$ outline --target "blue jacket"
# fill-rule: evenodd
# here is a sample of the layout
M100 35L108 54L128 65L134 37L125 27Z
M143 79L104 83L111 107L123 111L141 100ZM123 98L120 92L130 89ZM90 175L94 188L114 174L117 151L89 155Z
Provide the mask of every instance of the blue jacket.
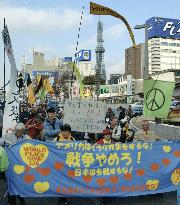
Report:
M44 130L45 140L48 141L54 141L52 140L60 134L60 133L61 126L63 125L63 121L58 119L57 117L53 122L52 124L51 120L50 122L48 118L46 118L44 124Z

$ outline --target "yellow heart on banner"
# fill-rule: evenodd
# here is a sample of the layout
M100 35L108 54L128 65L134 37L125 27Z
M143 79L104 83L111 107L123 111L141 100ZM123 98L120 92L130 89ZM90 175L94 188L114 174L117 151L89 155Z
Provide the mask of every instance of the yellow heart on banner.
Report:
M20 174L24 172L25 171L25 167L21 165L14 165L13 169L16 174Z
M42 193L46 192L49 188L49 183L47 182L36 182L34 185L34 190L38 193Z
M180 168L175 169L172 173L171 178L172 183L177 186L178 184L179 182L180 184Z
M41 144L35 145L34 147L34 145L30 143L26 143L22 145L20 149L20 155L22 159L26 164L32 168L36 168L37 167L41 164L47 159L48 155L49 152L47 147L45 145Z
M169 153L171 151L171 147L169 146L163 146L163 151L167 153Z
M154 190L158 189L159 185L159 180L147 180L146 184L146 188L149 190Z

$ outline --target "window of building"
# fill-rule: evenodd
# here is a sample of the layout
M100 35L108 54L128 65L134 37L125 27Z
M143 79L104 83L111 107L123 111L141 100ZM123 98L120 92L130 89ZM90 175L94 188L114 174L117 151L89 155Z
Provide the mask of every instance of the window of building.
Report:
M161 42L161 45L166 46L168 46L168 43L166 42Z
M176 46L176 43L169 43L169 46Z

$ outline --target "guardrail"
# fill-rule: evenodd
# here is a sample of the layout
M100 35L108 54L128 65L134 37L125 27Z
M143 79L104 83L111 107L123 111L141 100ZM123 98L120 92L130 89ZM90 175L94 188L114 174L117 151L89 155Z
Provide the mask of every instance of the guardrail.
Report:
M168 140L179 141L180 141L180 127L172 125L164 124L155 124L155 122L150 121L150 129L154 131L155 133L155 134Z

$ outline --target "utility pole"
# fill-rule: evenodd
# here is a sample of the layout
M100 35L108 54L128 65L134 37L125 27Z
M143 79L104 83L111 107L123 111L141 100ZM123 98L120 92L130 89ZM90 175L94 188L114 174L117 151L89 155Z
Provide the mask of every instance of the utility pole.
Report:
M4 104L3 111L4 113L6 99L6 90L5 85L6 87L5 83L6 85L6 62L5 64L6 57L5 44L4 47L4 88L3 92L5 93L3 93L4 95L3 99L4 97ZM6 26L5 19L4 17L4 19L4 30Z

